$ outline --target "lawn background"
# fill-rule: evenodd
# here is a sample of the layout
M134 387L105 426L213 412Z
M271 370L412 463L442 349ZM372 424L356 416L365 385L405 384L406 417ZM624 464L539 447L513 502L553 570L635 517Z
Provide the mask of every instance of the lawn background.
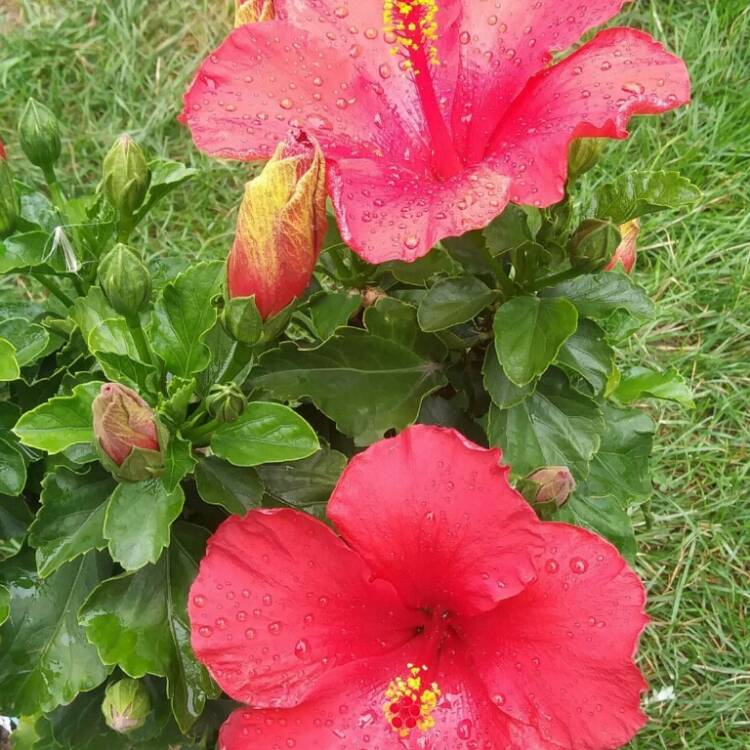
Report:
M646 221L636 277L658 299L658 316L622 360L677 367L694 386L697 408L691 412L669 407L653 413L660 423L654 465L653 526L648 530L641 516L635 517L640 544L637 568L648 584L653 622L644 638L641 662L650 684L647 709L652 722L629 747L633 750L748 750L750 743L750 353L750 9L746 0L639 0L618 21L646 29L687 60L694 82L694 103L688 108L663 117L637 120L630 141L610 145L604 166L587 178L595 181L628 169L678 169L704 190L703 202L687 215L665 215ZM64 122L63 179L70 191L98 179L101 158L116 135L127 130L153 152L201 166L201 175L159 210L146 235L137 238L149 255L167 258L223 257L232 239L234 214L248 167L207 160L195 151L185 130L176 121L181 96L203 54L218 43L231 23L231 3L218 0L0 0L0 134L13 154L18 152L15 123L26 97L33 96L48 104Z

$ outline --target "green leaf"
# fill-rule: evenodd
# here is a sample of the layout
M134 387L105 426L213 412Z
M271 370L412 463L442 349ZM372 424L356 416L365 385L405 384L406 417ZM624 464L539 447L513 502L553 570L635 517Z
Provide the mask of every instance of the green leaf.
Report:
M426 255L412 262L398 261L391 261L379 265L378 270L382 272L386 271L391 273L398 281L409 285L420 286L426 285L432 278L439 276L454 276L461 273L462 268L443 248L435 247Z
M91 405L103 384L99 381L93 381L76 386L70 396L60 396L54 397L45 403L26 413L20 418L13 431L25 445L52 453L58 453L73 445L92 442L93 435Z
M565 376L553 367L541 380L535 392L519 404L509 409L501 410L493 405L490 410L488 424L488 437L492 445L502 448L505 460L511 467L514 476L523 476L542 466L567 466L577 481L583 481L588 474L590 462L599 447L605 424L596 402L571 388Z
M75 300L71 312L71 317L79 328L88 347L89 336L98 326L106 320L119 319L124 320L109 304L102 290L96 286L92 286L85 297L80 297Z
M529 216L524 208L510 203L506 209L487 226L482 233L486 241L488 248L493 255L498 255L512 250L533 240L535 235L530 226Z
M663 400L673 401L687 408L696 408L692 392L682 376L674 369L661 372L642 367L636 367L622 375L619 385L612 396L623 404L629 404L645 397L651 397Z
M192 399L197 386L197 382L195 378L185 379L177 377L173 377L167 384L167 392L166 397L161 395L159 407L160 412L165 415L167 419L176 425L181 425L186 419L187 411Z
M6 622L10 615L10 591L4 586L0 585L0 627Z
M464 276L440 280L431 287L420 303L418 311L418 322L423 331L429 332L440 331L471 320L496 299L497 293L489 288L480 280L473 276Z
M19 367L23 367L34 362L44 354L50 340L49 334L41 325L35 324L23 318L10 318L0 322L0 337L10 342L15 349L15 356Z
M555 359L563 344L576 330L578 317L575 307L565 299L546 299L528 296L521 296L509 300L497 311L493 324L497 357L507 377L518 386L525 386L544 372Z
M91 331L88 338L89 349L98 359L107 378L114 381L123 382L141 392L148 389L148 378L156 369L149 363L143 362L129 327L123 317L104 320Z
M45 232L34 231L26 233L17 234L0 241L0 274L21 273L33 268L54 273L64 273L66 269L62 253L53 250L53 243L52 236Z
M254 468L235 466L215 456L208 456L201 459L196 468L195 477L198 493L205 502L222 507L230 514L243 515L249 510L260 506L265 488L257 472Z
M202 371L208 366L210 359L209 349L203 342L206 334L216 322L217 314L211 302L219 290L225 267L219 261L195 265L164 287L153 310L151 336L153 348L173 374L186 377Z
M129 676L140 677L146 674L166 677L168 693L174 714L181 729L186 732L202 711L207 697L215 697L219 694L206 671L197 661L190 646L190 629L186 610L188 591L197 574L198 562L203 556L208 533L197 527L182 523L176 526L170 547L155 565L145 567L133 574L127 574L105 581L93 592L80 611L80 620L90 641L95 645L102 662L109 665L118 664Z
M676 172L646 172L628 171L619 176L614 182L604 185L597 190L591 212L599 218L609 218L617 224L621 224L644 215L668 209L680 208L692 204L701 198L701 191L687 179Z
M605 389L614 371L614 351L607 343L602 329L590 320L581 319L575 333L564 343L557 356L557 363L583 377L593 388L597 394L601 394Z
M26 464L22 454L13 443L0 437L0 494L15 496L19 495L23 490L26 484L27 475Z
M36 575L32 553L28 552L4 566L0 572L0 580L11 592L11 617L0 629L0 706L12 715L29 715L41 710L47 712L72 701L79 692L91 690L105 680L111 670L100 663L95 649L87 640L82 628L77 623L76 614L90 591L106 576L111 563L94 552L65 565L47 579L42 580Z
M157 159L148 163L151 171L151 180L148 192L144 203L144 207L139 211L138 220L153 207L156 203L196 175L198 170L187 167L181 163L164 159Z
M16 357L16 351L14 346L7 339L0 338L0 382L7 382L17 380L20 376L20 369Z
M388 429L402 429L415 420L423 398L446 383L441 368L395 342L384 339L359 329L344 328L317 349L299 350L291 342L264 355L250 382L282 401L308 396L326 415L335 420L340 431L355 438L361 446L381 438Z
M376 304L366 309L363 319L366 327L370 333L381 338L393 341L423 357L437 361L445 359L447 352L445 345L434 335L426 334L420 329L417 318L417 308L409 303L390 297L379 299Z
M362 304L361 296L356 293L352 294L343 292L323 292L312 297L310 301L310 313L315 330L319 338L325 340L331 337L339 327L346 326L351 316L359 310Z
M588 478L580 488L581 497L596 497L613 496L624 508L629 500L649 498L652 490L649 462L655 429L655 425L648 415L639 410L619 409L605 402L602 406L606 426L599 449L592 461Z
M165 486L168 492L172 492L187 474L192 470L196 463L192 453L192 443L174 434L168 443L164 458L165 472L161 477L161 480Z
M597 320L605 320L618 310L623 310L641 320L647 320L654 316L654 305L643 288L634 283L629 276L615 271L580 276L543 290L542 296L548 298L566 298L575 305L581 317L590 318Z
M59 467L43 479L40 499L42 506L29 530L29 544L36 549L36 559L39 575L44 579L64 564L92 550L102 550L108 545L102 533L106 509L109 498L116 485L107 472L96 466L84 474L76 473L65 467Z
M563 507L553 514L552 520L569 523L588 528L607 539L614 544L628 561L634 562L636 550L635 535L630 517L614 498L610 497L584 498L578 493L574 493Z
M26 537L28 527L32 520L32 515L23 499L16 497L7 497L0 494L0 561L8 559L18 554Z
M211 448L218 457L225 459L236 466L257 466L262 464L301 459L310 455L319 449L318 439L312 427L300 416L287 406L268 402L250 402L240 417L233 422L222 424L213 434L211 440Z
M508 408L514 406L522 401L534 391L536 385L533 381L523 386L517 386L506 375L497 357L494 344L491 344L487 349L482 370L484 386L494 404L501 408Z
M126 570L133 571L158 560L164 548L170 545L170 527L181 513L184 503L184 494L179 486L170 492L159 479L153 479L140 482L119 484L113 493L106 511L104 526L104 536L109 542L109 550L112 558Z
M292 506L306 506L327 502L347 463L347 457L343 454L325 446L310 457L300 461L259 467L258 471L265 485L267 494Z

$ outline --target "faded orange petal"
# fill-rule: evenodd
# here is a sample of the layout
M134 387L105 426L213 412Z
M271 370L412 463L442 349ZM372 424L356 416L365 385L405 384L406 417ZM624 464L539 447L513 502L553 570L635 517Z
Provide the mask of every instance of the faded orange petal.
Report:
M610 271L615 269L620 264L627 274L631 274L637 261L637 242L640 232L640 222L637 218L619 226L622 239L611 260L603 270Z
M235 19L235 27L258 22L274 20L275 14L273 0L235 0L236 4Z

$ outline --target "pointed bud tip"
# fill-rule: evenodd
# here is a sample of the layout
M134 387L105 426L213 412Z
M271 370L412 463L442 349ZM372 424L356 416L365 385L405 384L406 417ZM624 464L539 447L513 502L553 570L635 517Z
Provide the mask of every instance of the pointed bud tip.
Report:
M532 502L539 503L545 503L554 502L557 507L564 505L576 487L576 482L567 466L548 466L539 469L528 475L522 482L525 496Z

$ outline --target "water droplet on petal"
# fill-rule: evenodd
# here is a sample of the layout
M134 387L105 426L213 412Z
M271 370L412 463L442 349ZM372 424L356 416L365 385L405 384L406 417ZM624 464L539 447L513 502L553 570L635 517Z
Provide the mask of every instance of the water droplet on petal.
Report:
M245 637L249 640L254 640L256 637L256 633L255 629L251 628L249 628L245 630Z
M200 595L196 595L193 599L193 602L195 606L200 608L201 607L205 606L206 600L204 596Z
M272 634L277 635L281 632L283 626L281 622L276 621L268 624L268 629Z
M294 651L295 656L299 659L303 659L309 654L310 648L308 641L304 639L302 639L297 642L295 646Z
M545 564L545 568L548 573L553 574L557 572L559 568L559 565L557 561L553 559L548 559Z
M468 719L463 719L458 723L457 728L457 734L459 739L466 740L470 739L472 731L472 722Z
M583 558L579 557L575 557L570 560L570 568L574 573L578 574L582 574L586 572L588 568L588 564Z
M201 626L198 631L201 636L205 638L207 638L211 636L213 632L213 629L209 626Z
M286 110L287 110L291 109L294 105L294 104L292 100L288 98L283 98L279 103L282 108Z

